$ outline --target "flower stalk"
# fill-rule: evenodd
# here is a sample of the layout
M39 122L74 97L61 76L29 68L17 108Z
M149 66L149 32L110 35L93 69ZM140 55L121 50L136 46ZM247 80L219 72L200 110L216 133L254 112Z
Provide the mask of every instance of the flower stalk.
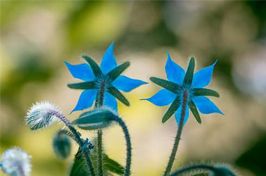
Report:
M97 166L98 174L99 176L103 176L103 141L103 133L101 129L100 128L97 132ZM100 82L99 89L97 93L97 95L95 103L95 108L99 108L103 106L104 95L105 87L105 82L104 80Z
M168 176L171 171L175 158L178 148L181 137L182 132L184 124L184 121L186 113L186 108L188 96L188 91L184 91L182 104L180 124L179 122L178 127L176 135L175 140L168 163L164 173L164 176Z
M102 138L103 134L101 129L100 128L97 132L97 165L98 163L97 167L98 173L99 176L103 176L103 146L102 142L103 140Z

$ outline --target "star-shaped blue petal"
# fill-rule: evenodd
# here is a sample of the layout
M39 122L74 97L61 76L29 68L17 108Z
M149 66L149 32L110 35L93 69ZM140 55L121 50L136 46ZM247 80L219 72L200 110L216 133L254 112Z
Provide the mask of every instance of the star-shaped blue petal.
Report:
M117 111L117 99L126 105L130 104L120 91L127 92L131 91L136 88L147 83L141 80L133 79L120 74L129 66L129 62L126 62L118 66L114 54L114 45L113 43L109 45L103 57L100 66L93 60L87 56L82 56L88 63L73 65L67 62L65 64L73 77L85 81L83 82L68 84L69 87L75 89L80 89L84 90L81 94L79 98L78 102L72 112L86 109L92 106L95 101L95 106L108 106L113 109Z
M189 109L190 109L197 121L201 123L199 112L204 114L217 113L223 114L223 112L209 99L205 96L210 96L219 97L219 95L216 91L209 89L203 88L210 84L212 77L213 72L216 61L211 65L200 70L194 74L195 61L194 58L191 58L186 73L184 69L174 62L168 53L168 56L165 67L166 74L167 80L162 79L154 77L151 77L151 81L160 86L164 88L151 97L147 99L145 99L158 106L163 106L171 104L169 108L163 117L162 122L166 121L175 113L175 118L178 125L181 123L184 125L187 121L189 116Z
M168 55L167 61L165 66L166 76L167 74L167 79L171 81L181 85L183 81L185 74L185 73L184 69L174 62L171 58L169 52Z
M195 73L192 83L192 87L199 88L207 86L211 81L214 68L215 64L216 66L217 61L216 60L213 64L207 67L203 68L197 72Z
M168 105L173 102L174 98L175 98L175 94L170 91L166 89L161 89L161 90L151 97L147 99L145 100L147 100L158 106L163 106Z
M140 86L141 85L146 84L146 82L140 80L134 79L124 76L119 76L113 83L114 86L120 90L125 92L129 92L134 89Z
M100 66L103 73L105 74L112 70L113 69L117 66L116 59L114 55L114 43L111 43L105 52Z
M94 79L94 76L89 65L84 63L85 64L81 64L73 65L65 61L65 64L72 75L73 77L84 81L90 81Z

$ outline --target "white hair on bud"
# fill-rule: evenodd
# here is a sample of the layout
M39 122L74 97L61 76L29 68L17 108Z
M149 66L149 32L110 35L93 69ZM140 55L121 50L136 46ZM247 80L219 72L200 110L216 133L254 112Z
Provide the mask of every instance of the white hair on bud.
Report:
M49 126L55 122L58 121L58 116L62 115L61 111L54 105L48 102L38 102L32 106L28 111L26 117L26 124L33 130L35 130L43 128Z
M9 175L22 176L29 176L31 171L31 161L30 163L31 158L28 154L19 148L15 147L5 151L2 155L0 161L2 170L7 174Z

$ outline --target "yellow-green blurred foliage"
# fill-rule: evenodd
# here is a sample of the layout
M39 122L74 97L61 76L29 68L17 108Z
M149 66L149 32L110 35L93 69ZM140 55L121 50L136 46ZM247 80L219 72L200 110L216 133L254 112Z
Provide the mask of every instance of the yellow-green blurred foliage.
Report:
M198 68L210 64L217 58L218 62L211 87L219 91L222 98L213 100L222 109L225 115L214 115L202 116L203 122L200 126L191 116L184 130L175 168L183 164L193 161L210 161L228 162L238 169L244 175L259 175L265 173L258 168L264 160L254 156L265 156L265 150L257 151L248 159L244 159L244 165L240 158L265 135L266 123L265 111L266 105L266 50L265 46L266 16L265 2L220 0L216 1L164 1L160 2L144 1L108 1L102 2L57 0L53 1L24 1L0 0L0 9L1 40L0 49L0 86L1 90L0 123L0 153L12 146L20 146L32 156L33 168L32 176L66 175L74 154L66 161L62 161L56 158L53 152L51 142L56 129L62 128L61 124L36 132L31 132L24 123L24 117L28 108L36 101L48 100L59 106L70 119L75 119L80 112L69 114L78 99L80 92L66 88L67 83L75 81L70 75L63 63L64 59L72 63L81 63L80 53L86 53L100 61L105 49L113 40L116 44L115 52L119 63L128 59L132 64L125 74L148 82L150 76L165 77L164 68L167 51L171 54L175 61L185 67L189 55L196 55ZM177 126L174 119L170 120L165 124L161 124L161 118L166 108L160 108L140 99L153 95L159 88L152 84L141 87L126 95L132 104L129 108L119 104L119 112L129 126L133 142L133 175L160 175L164 168L172 145ZM119 127L115 126L104 131L104 141L105 149L112 158L117 159L120 163L124 163L125 153L124 141ZM92 138L96 135L90 132L82 133ZM255 169L250 166L249 162L253 164L257 162Z

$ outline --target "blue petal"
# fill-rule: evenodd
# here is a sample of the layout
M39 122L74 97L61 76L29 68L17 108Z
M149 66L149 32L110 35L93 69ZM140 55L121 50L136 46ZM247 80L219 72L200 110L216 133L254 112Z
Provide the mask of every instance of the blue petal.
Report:
M223 114L223 112L210 100L206 97L202 96L198 96L200 97L194 97L193 100L196 106L199 110L200 112L204 114L217 113Z
M114 97L110 94L107 92L105 92L104 97L104 105L113 109L113 110L117 111L117 102L115 98L116 97Z
M85 64L81 64L73 65L65 61L66 62L64 62L70 72L74 78L77 78L85 81L89 81L94 79L94 75L89 65L84 63Z
M116 88L125 92L128 92L144 84L148 84L145 82L140 80L134 79L124 76L119 76L113 83L113 84Z
M103 57L101 64L101 69L104 74L108 73L110 71L117 66L116 59L114 55L114 43L111 43L107 49Z
M184 77L185 73L184 69L177 64L175 63L174 62L171 58L169 54L168 53L168 58L165 66L165 70L167 75L167 79L176 83L180 85L182 84Z
M163 89L161 90L151 97L147 99L145 100L147 100L154 104L158 106L163 106L168 105L173 102L176 96L177 95L165 89Z
M79 98L78 102L76 106L72 111L72 112L75 111L81 110L91 107L95 99L96 95L96 90L86 90L82 92Z
M203 68L194 74L193 78L192 87L196 87L199 88L207 86L211 81L214 67L217 62L218 61L214 61L216 62L211 65L207 67Z
M182 107L181 105L177 110L175 114L176 121L179 126L179 124L181 119L181 115ZM189 108L190 107L186 106L186 112L184 120L183 125L185 125L188 119L189 115Z

